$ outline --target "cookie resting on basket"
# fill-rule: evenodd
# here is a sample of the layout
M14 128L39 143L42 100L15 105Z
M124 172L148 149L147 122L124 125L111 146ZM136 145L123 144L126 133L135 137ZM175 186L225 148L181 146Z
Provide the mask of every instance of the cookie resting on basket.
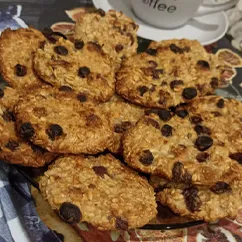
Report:
M57 159L49 169L40 179L40 189L45 199L47 199L52 208L59 211L59 214L64 221L71 223L77 223L81 221L87 222L99 229L108 230L118 229L123 230L140 227L148 223L157 214L154 191L146 179L138 175L136 172L122 164L121 162L110 155L102 155L98 157L68 156Z
M216 88L222 86L223 81L220 77L220 63L217 57L212 54L208 54L204 48L196 41L183 40L177 40L163 41L159 43L155 43L144 53L140 53L132 56L123 61L121 69L117 73L116 91L120 95L131 102L147 107L168 108L182 103L186 103L198 97L213 93Z
M179 107L173 113L164 109L152 109L146 112L147 115L134 126L127 131L123 140L124 158L129 165L143 172L160 175L178 182L208 185L212 183L221 181L222 177L233 172L234 166L241 162L242 144L241 132L242 126L241 118L242 112L242 103L238 101L230 99L224 99L218 96L209 96L198 99L186 107L183 105Z

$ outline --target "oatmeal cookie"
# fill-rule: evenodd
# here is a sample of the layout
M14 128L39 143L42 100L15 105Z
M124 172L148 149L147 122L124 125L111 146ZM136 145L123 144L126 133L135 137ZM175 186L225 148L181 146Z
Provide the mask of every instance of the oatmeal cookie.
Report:
M156 214L156 203L153 189L148 183L146 179L140 176L135 172L110 155L96 157L68 156L58 159L40 179L40 189L44 197L49 203L54 210L58 210L60 215L63 220L69 223L77 223L81 221L88 222L99 229L106 230L110 230L114 229L123 230L140 227L148 223Z
M76 154L81 153L94 154L102 151L112 144L112 139L113 133L112 128L105 116L98 107L86 100L84 95L76 94L68 89L62 88L59 90L66 90L60 92L52 88L41 88L43 89L38 89L26 96L15 106L15 111L17 122L17 129L19 134L23 139L32 141L35 144L43 147L52 152L63 153L71 153Z
M57 155L48 152L44 149L40 147L29 142L26 142L16 135L15 126L15 116L13 112L13 107L18 100L19 96L15 89L7 87L4 90L0 89L0 128L1 132L0 145L0 159L12 164L19 164L25 166L40 167L52 161Z
M136 53L138 45L136 33L137 33L138 27L133 20L124 15L123 13L112 10L109 10L106 14L103 10L98 10L93 13L88 13L81 15L76 24L75 29L75 39L84 41L84 43L91 41L97 43L102 47L103 51L111 57L115 62L120 64L122 59L130 56Z
M44 35L39 31L33 28L21 28L16 30L7 29L2 32L0 39L0 70L1 74L5 80L9 85L22 91L23 89L27 90L34 86L39 86L44 85L42 81L38 78L33 69L33 56L34 52L38 49L40 42L45 40Z
M140 53L132 56L123 62L121 68L117 74L116 90L119 95L130 101L146 107L169 108L167 107L175 106L181 103L187 103L198 97L213 93L215 89L221 85L220 77L219 62L216 56L208 53L201 46L200 48L190 47L200 45L196 42L186 40L190 45L183 47L179 47L174 44L177 47L165 47L165 44L160 43L161 47L147 49L146 53ZM169 42L177 43L177 40L173 40Z
M240 112L234 111L237 107L241 107L241 102L234 100L225 100L221 97L210 96L199 99L187 107L181 106L173 112L163 109L152 109L146 112L147 116L138 122L135 126L128 130L123 141L124 155L125 161L133 167L144 172L163 176L168 179L187 183L202 184L209 184L212 182L220 181L223 176L230 173L234 165L241 161L241 133L242 125ZM224 108L217 107L222 101L219 100L224 100ZM218 116L218 108L222 116ZM209 117L209 108L212 110ZM206 99L207 105L204 104Z
M186 216L198 220L203 220L209 222L213 222L219 219L227 217L233 218L237 215L238 210L242 203L242 182L241 177L231 178L222 178L223 181L219 181L210 186L188 185L181 183L176 183L163 180L157 177L152 177L151 179L154 184L159 185L156 187L157 195L157 200L163 204L168 206L176 213L180 214L182 216ZM242 168L238 166L234 172L235 174ZM160 184L158 181L160 180Z
M112 145L108 148L109 151L113 153L122 153L122 142L123 134L139 120L144 114L144 109L135 105L126 102L121 98L117 96L114 96L110 101L103 104L101 104L103 111L106 115L110 121L113 128L114 134L114 138L113 136L114 141Z
M100 46L95 43L89 42L85 44L77 42L73 43L67 40L61 38L54 43L46 43L43 47L43 49L38 49L34 58L34 69L41 78L55 87L59 88L62 86L66 86L72 89L77 93L84 94L88 97L103 102L109 100L114 93L115 80L112 62L108 56L104 54Z

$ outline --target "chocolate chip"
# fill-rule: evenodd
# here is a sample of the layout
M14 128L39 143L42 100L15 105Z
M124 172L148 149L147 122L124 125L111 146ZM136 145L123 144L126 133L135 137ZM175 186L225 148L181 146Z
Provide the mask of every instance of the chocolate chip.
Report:
M125 121L118 124L115 124L114 129L115 132L118 133L122 133L129 129L131 127L132 123L128 121Z
M19 143L18 142L13 140L9 140L7 144L5 144L5 147L12 151L14 151L19 147Z
M231 192L232 190L229 184L228 184L224 182L217 182L216 184L211 187L210 188L211 191L217 194L221 194L227 192Z
M197 124L202 122L203 121L201 117L197 116L193 116L189 118L191 119L190 120L193 124Z
M4 93L3 89L0 89L0 98L3 98L4 97Z
M130 38L131 43L129 44L133 45L135 41L134 36L130 33L125 34Z
M175 163L174 164L172 171L172 180L174 180L176 182L183 182L187 184L190 184L192 180L192 176L184 169L184 165L180 162L179 161Z
M154 61L150 61L148 62L151 67L155 68L159 65Z
M145 121L147 125L150 125L157 129L160 129L160 127L159 123L155 120L151 118L146 118Z
M162 81L161 84L161 86L167 86L167 82L166 81Z
M138 91L140 92L140 96L142 96L149 90L148 87L144 86L140 86L139 88L138 86Z
M157 50L155 49L150 48L146 50L146 53L152 56L156 56L157 54Z
M102 51L103 53L102 48L98 43L94 42L88 42L87 48L89 51L93 51L100 52L101 53Z
M21 124L20 129L19 128L21 138L25 139L23 140L28 140L34 136L35 132L33 127L31 123L28 122L26 123Z
M170 49L172 52L182 54L184 52L182 48L179 47L174 44L171 44L170 47Z
M205 152L203 153L199 153L196 157L197 161L201 163L207 161L208 157L209 159L209 154Z
M197 96L197 92L196 88L185 88L183 91L182 95L185 99L190 100L196 97Z
M217 103L217 107L220 108L224 108L224 99L219 99L219 101Z
M2 115L3 119L7 122L15 122L16 120L13 112L7 110L5 111L4 111Z
M219 112L215 111L216 112L211 112L214 116L215 117L219 117L223 115Z
M195 142L195 146L198 150L203 151L204 151L210 148L213 144L213 139L207 136L200 136L200 138L199 136Z
M87 126L96 126L102 124L102 121L100 117L94 114L91 114L87 116L86 119L87 122L86 123Z
M43 154L47 152L47 150L39 146L33 144L29 142L28 143L31 147L31 149L35 152L43 155Z
M210 84L212 88L217 88L219 84L218 78L214 77L212 79L211 77L211 81Z
M55 230L52 230L59 239L61 242L64 242L64 235L60 233Z
M211 135L211 131L208 127L200 125L196 125L194 129L198 135L203 134Z
M95 12L101 16L104 17L106 15L105 11L99 8L99 10L98 8Z
M163 69L156 69L154 70L153 71L152 78L156 80L157 79L159 79L160 74L163 74Z
M176 111L176 115L182 118L185 118L188 114L188 112L186 110L182 109Z
M44 48L47 42L45 39L43 42L42 40L39 44L39 48L41 49L45 49Z
M163 109L160 109L157 114L158 114L159 118L164 121L168 121L172 118L172 114L167 110Z
M118 53L122 51L124 47L122 46L124 45L119 44L115 46L115 51Z
M139 159L142 164L145 165L151 165L154 159L152 152L151 152L148 150L144 150L142 154L141 155L140 159Z
M69 202L65 202L61 204L59 211L60 217L66 222L71 224L75 223L79 223L82 217L82 214L78 206L75 205Z
M128 222L124 220L120 217L116 217L115 228L119 230L128 230Z
M199 60L197 63L198 66L204 69L210 69L210 66L208 62L203 60Z
M192 187L186 188L184 189L182 194L183 194L185 201L187 209L193 213L196 211L199 211L199 209L201 205L202 204L200 199L198 195L198 191L197 187L193 186Z
M47 134L51 140L55 140L55 138L62 135L63 134L63 130L61 126L57 124L50 124L47 130L46 131Z
M185 83L181 80L175 80L170 83L170 87L173 91L176 87L183 85Z
M65 56L68 55L68 49L66 47L62 46L56 46L55 45L54 50L57 54Z
M87 96L83 93L80 93L77 95L77 99L82 103L87 101L88 100Z
M108 172L106 167L102 166L95 166L91 168L94 170L95 174L103 178L104 178L105 173L107 176L108 174Z
M81 40L75 40L74 44L75 48L79 50L83 48L84 46L84 42Z
M72 92L73 90L71 87L67 86L61 86L59 89L59 91L68 92Z
M162 135L166 137L172 136L172 127L170 125L166 124L162 127L161 131Z
M78 71L78 75L82 78L83 78L87 77L90 72L90 69L88 67L84 66L85 67L80 67Z
M233 153L229 155L230 158L237 161L241 164L242 164L242 153L238 153L240 152L236 153Z
M15 74L20 77L22 77L26 75L27 74L27 70L26 66L25 66L18 64L16 65L15 66Z

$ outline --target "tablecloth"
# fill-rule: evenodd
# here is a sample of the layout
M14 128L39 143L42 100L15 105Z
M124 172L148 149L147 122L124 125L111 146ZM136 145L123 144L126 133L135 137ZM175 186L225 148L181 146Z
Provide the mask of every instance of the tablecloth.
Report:
M28 183L22 175L13 167L0 160L0 242L8 242L17 241L24 242L30 241L37 242L60 241L55 233L45 226L37 214L30 192ZM128 241L132 242L137 241L142 241L193 242L198 241L209 242L216 241L223 242L242 241L242 208L234 221L227 219L221 220L213 224L204 224L189 228L169 231L154 230L111 231L104 232L98 231L89 225L80 226L79 230L82 237L86 242L108 242L115 241L119 242ZM70 0L66 1L52 0L10 1L0 1L0 31L8 27L14 28L25 27L30 25L40 29L51 26L56 26L56 22L68 22L71 24L75 18L73 11L65 11L77 8L76 14L82 7L92 7L92 1L88 0ZM238 53L242 50L242 0L240 0L239 4L234 8L227 11L230 27L227 35L217 43L207 48L210 51L216 52L220 48L228 48ZM217 90L217 93L227 97L233 97L242 100L242 73L241 69L237 69L237 74L225 89ZM149 40L139 39L141 46L147 46ZM227 0L216 0L219 3Z

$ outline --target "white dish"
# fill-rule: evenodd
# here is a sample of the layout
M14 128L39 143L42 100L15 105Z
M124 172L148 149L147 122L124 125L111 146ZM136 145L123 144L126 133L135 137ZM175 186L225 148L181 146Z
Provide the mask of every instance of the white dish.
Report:
M185 25L179 28L175 29L162 29L154 27L145 23L136 17L134 13L131 8L130 1L128 0L92 0L96 8L100 8L106 11L110 9L114 9L122 12L134 20L139 26L138 36L148 39L158 41L176 38L180 38L195 39L199 41L203 45L207 45L215 42L222 38L226 33L228 29L228 20L226 14L223 12L218 13L200 17L192 19Z

